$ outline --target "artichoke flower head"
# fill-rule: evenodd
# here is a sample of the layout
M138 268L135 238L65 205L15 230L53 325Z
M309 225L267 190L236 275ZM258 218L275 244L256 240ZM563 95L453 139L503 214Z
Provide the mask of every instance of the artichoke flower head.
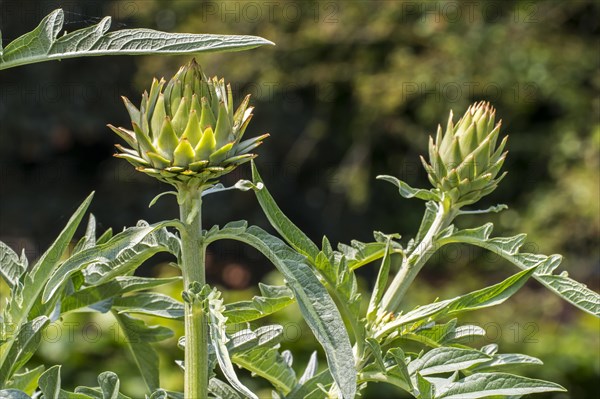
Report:
M430 136L429 147L429 164L421 157L422 162L427 172L430 182L450 199L452 204L457 207L472 204L495 189L507 172L497 177L504 162L507 152L503 152L508 136L504 138L497 147L497 142L502 122L495 123L495 109L487 102L480 102L470 106L460 120L455 125L451 111L445 133L439 125L435 141Z
M245 97L238 108L234 112L231 86L216 77L208 79L194 59L179 70L167 84L164 79L154 79L149 92L143 92L140 108L135 107L127 98L122 97L132 122L132 130L107 125L128 144L130 148L117 144L119 152L114 156L126 159L139 171L176 186L192 184L199 187L216 183L219 177L230 172L240 165L257 156L250 152L261 144L268 134L241 141L245 130L251 120L253 107L249 107L249 95Z

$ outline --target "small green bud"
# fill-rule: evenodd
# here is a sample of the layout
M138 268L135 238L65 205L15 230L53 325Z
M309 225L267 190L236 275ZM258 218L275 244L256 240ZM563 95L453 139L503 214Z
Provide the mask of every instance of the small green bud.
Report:
M500 132L501 122L495 123L495 109L487 102L480 102L470 106L462 118L455 125L451 111L445 133L439 125L435 141L430 137L429 148L429 164L422 158L423 164L428 174L430 182L449 197L453 205L458 207L474 203L484 196L492 192L506 173L497 177L507 153L503 151L508 137L505 137L496 149L496 144Z
M163 80L154 79L149 92L144 92L139 109L132 104L127 98L123 98L132 123L133 131L108 125L116 133L132 148L126 148L117 144L119 152L116 156L126 159L139 170L168 183L176 185L194 180L194 184L211 184L224 174L229 173L239 165L248 161L257 155L250 153L269 135L264 135L241 142L243 134L252 116L252 107L249 107L249 96L245 97L238 109L234 113L232 89L220 78L207 79L196 62L193 60L182 68L167 83Z

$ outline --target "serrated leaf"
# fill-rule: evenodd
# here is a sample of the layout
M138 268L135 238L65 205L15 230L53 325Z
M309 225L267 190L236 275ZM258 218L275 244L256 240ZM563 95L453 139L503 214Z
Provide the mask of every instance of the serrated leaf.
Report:
M353 255L348 256L345 261L340 253L332 254L331 246L325 237L323 241L323 251L319 251L315 243L311 240L288 218L282 212L265 186L253 162L252 166L253 180L257 186L262 185L261 189L255 191L260 205L271 224L291 247L307 258L309 264L317 269L328 285L330 285L339 305L340 309L350 322L356 339L362 341L364 337L364 328L359 322L358 308L360 307L360 295L357 291L356 278L352 272L353 269L382 257L384 253L385 245L381 243L367 244L357 243L362 245L367 252L364 256L359 250L352 247Z
M421 376L426 376L435 374L448 373L466 369L476 364L482 363L491 360L491 357L484 353L477 350L448 347L439 347L426 352L423 356L412 361L408 365L408 370L411 375L418 372Z
M60 368L62 367L57 365L50 368L41 374L35 385L36 387L39 386L44 399L90 399L90 396L69 392L61 389L61 385ZM0 399L2 396L0 393Z
M295 302L293 292L288 288L284 286L275 288L274 286L267 286L260 284L263 296L255 296L249 301L241 301L227 304L223 314L227 317L227 324L231 324L242 323L256 320L274 313L282 309Z
M283 338L283 327L279 325L268 325L260 327L253 331L249 329L242 330L230 336L227 345L228 350L230 354L235 354L262 347L274 347L278 345Z
M395 379L396 385L401 387L411 393L414 393L412 388L412 384L405 354L400 347L389 349L385 357L385 361L388 362L392 359L392 366L386 369L386 374L391 377ZM403 388L399 383L400 381L406 385Z
M224 382L216 378L211 378L209 381L208 390L211 394L215 395L216 398L223 399L242 399L242 397L231 387Z
M43 301L47 302L65 282L68 278L76 272L94 263L106 265L106 270L112 270L116 268L122 269L124 264L129 271L133 266L138 266L146 259L163 248L159 246L150 249L150 253L143 252L139 253L135 248L144 240L155 231L173 223L169 221L148 225L129 228L111 238L109 241L104 244L79 252L68 259L53 272L44 290L43 297Z
M233 239L244 242L256 248L268 258L283 275L287 283L294 293L304 318L318 340L324 348L332 375L343 391L343 397L348 398L354 397L356 385L356 375L354 367L354 359L350 342L344 324L335 304L325 289L307 264L303 256L292 250L279 239L269 234L256 226L251 226L244 233L236 235L223 234L219 233L215 238Z
M520 253L519 249L526 238L523 234L511 237L488 238L491 233L492 224L485 225L487 234L472 234L472 230L460 230L449 236L439 240L438 245L445 245L451 243L469 243L489 250L506 259L521 269L528 269L535 266L536 270L533 277L559 296L582 310L600 318L600 295L584 285L562 274L558 275L553 273L563 258L559 255L548 256L536 254Z
M113 308L119 313L137 313L173 319L182 319L184 316L184 304L166 295L158 293L137 293L129 296L115 298L113 302Z
M132 276L120 276L109 282L95 286L85 288L75 292L62 299L61 304L61 313L64 313L75 310L88 307L102 301L128 293L152 288L176 282L181 281L181 277L163 278L151 278Z
M232 51L245 50L272 43L265 39L254 36L171 33L162 32L149 29L127 29L111 32L107 32L111 24L111 17L105 17L98 24L68 33L58 37L64 23L64 12L60 9L56 9L44 18L34 30L25 34L6 45L0 59L0 70L22 65L46 61L88 56L117 55L174 54Z
M228 341L225 331L226 327L225 323L226 319L222 314L224 308L222 304L222 300L218 291L214 290L207 296L208 310L208 314L210 321L208 326L210 333L210 339L215 352L218 363L222 372L233 388L245 396L252 399L258 399L258 397L244 385L240 381L234 369L230 355L226 345Z
M444 391L437 394L435 399L474 399L487 397L495 395L523 395L535 393L566 391L563 387L557 384L541 380L525 378L525 377L502 373L481 373L472 375L453 383L449 384Z
M400 195L405 198L418 198L427 201L434 201L439 202L441 199L439 195L432 190L418 189L411 187L411 186L395 177L387 175L378 175L377 179L386 181L391 183L397 186L399 190Z
M433 319L433 320L448 316L452 316L469 311L497 305L502 303L519 290L531 276L535 272L535 267L522 271L510 277L499 283L455 298L432 303L427 305L421 306L412 311L400 316L394 320L383 325L375 336L380 337L409 324L424 320Z
M345 258L349 270L354 270L381 258L385 256L386 252L386 243L377 242L365 243L356 240L352 240L351 245L347 245L342 243L338 244L338 250ZM391 248L400 249L399 245L390 239Z
M17 254L8 246L4 243L0 241L0 275L11 289L18 283L20 277L25 273L27 265L23 263Z
M236 353L232 355L232 361L236 364L267 380L279 391L285 394L289 393L296 384L296 376L294 371L279 352L277 347L263 347L240 353Z

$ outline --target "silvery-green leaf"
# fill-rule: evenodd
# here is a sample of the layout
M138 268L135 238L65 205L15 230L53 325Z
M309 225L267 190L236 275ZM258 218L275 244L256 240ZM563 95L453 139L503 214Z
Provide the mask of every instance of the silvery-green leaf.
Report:
M508 353L506 354L495 354L491 360L476 365L472 370L478 372L484 372L504 370L517 366L528 365L542 365L543 363L540 359L526 355L514 353Z
M290 246L309 259L314 260L319 252L318 247L296 226L284 215L265 186L259 173L254 163L252 163L252 172L253 180L256 185L262 184L262 188L255 192L260 205L271 224Z
M7 383L6 388L11 389L17 389L23 391L29 395L32 395L38 386L38 380L40 376L46 368L42 365L33 369L14 374L9 382Z
M227 347L228 339L225 332L226 327L225 322L226 320L222 313L224 309L219 291L213 290L208 296L206 300L208 304L208 311L210 322L208 326L210 333L210 340L215 351L216 357L221 370L226 378L233 388L245 396L252 399L258 399L258 397L244 385L240 381L233 366Z
M386 245L385 255L382 261L377 277L376 281L375 286L372 293L367 312L367 319L371 321L375 319L380 302L387 284L391 263L390 244L389 240Z
M522 269L528 269L535 266L536 270L533 277L561 297L575 306L595 316L600 318L600 295L587 287L563 274L553 274L563 258L559 255L553 255L547 256L538 254L520 253L519 250L525 240L526 235L522 234L512 237L503 237L489 238L494 225L488 224L481 228L460 230L437 241L440 246L451 243L467 243L483 247L504 258Z
M491 357L482 352L477 350L448 347L441 347L430 350L422 356L412 361L408 365L408 370L411 375L417 373L423 376L435 374L448 373L466 369L476 364L482 363L491 360Z
M173 319L182 319L184 316L184 304L166 295L158 293L137 293L129 296L115 298L113 302L113 308L119 313L137 313Z
M113 280L103 284L82 289L62 299L61 304L61 312L64 313L78 309L87 307L102 301L131 292L148 289L175 282L180 281L181 277L163 278L151 278L132 276L119 276Z
M76 272L83 269L89 265L96 263L106 265L107 269L120 268L124 263L129 271L129 265L138 265L150 255L146 252L138 253L134 248L155 231L172 224L171 222L167 221L151 225L132 227L127 229L113 237L106 243L80 252L69 258L54 271L44 290L43 301L47 302L65 282L68 278ZM153 248L151 254L155 253Z
M566 391L563 387L557 384L541 380L527 378L510 374L500 373L479 373L468 376L463 379L447 385L445 391L437 393L436 398L443 399L474 399L487 397L495 395L521 395L546 392L557 392Z
M378 175L377 179L386 181L391 183L397 186L399 190L400 195L405 198L411 198L415 197L427 201L440 201L441 199L440 195L433 190L416 189L404 182L395 177L387 175Z
M315 350L311 355L308 363L302 375L299 379L298 382L299 384L303 384L305 383L315 375L318 367L318 362L317 353Z
M10 289L15 286L19 280L19 279L25 272L27 266L21 260L17 254L8 246L4 243L0 241L0 275L8 285Z
M43 255L37 261L30 272L28 272L23 282L23 289L27 289L27 294L23 299L23 303L17 303L13 300L11 303L10 314L10 318L15 325L20 325L28 318L29 314L33 308L40 305L40 296L47 282L61 260L63 255L86 211L90 204L93 197L93 193L88 196L71 217L57 238ZM0 365L2 362L2 356L0 356Z
M295 301L292 291L285 286L281 287L266 286L263 284L259 283L260 289L263 295L259 296L254 296L250 301L241 301L227 304L223 314L227 317L227 323L231 324L249 322L272 314L286 307Z
M307 264L303 256L292 250L279 239L269 234L256 226L251 226L244 233L232 235L223 232L215 233L214 239L221 238L242 241L254 247L264 254L278 269L283 275L294 294L305 320L325 350L331 372L334 378L343 391L344 398L350 398L354 397L356 386L356 372L354 368L354 358L349 339L344 324L335 304L325 289Z
M209 381L208 391L212 394L217 398L222 399L243 399L237 392L237 391L224 382L216 378L211 378Z
M31 397L24 392L16 389L3 389L1 390L0 391L0 399L31 399Z
M42 338L42 334L43 330L50 320L47 316L40 316L33 320L23 324L20 326L15 338L11 340L12 345L3 347L0 365L0 387L4 386L7 381L22 367L23 367L36 351Z
M150 395L149 399L169 399L169 395L168 395L167 391L166 391L162 389L159 389L155 391Z
M277 347L260 347L248 351L232 354L232 361L236 364L269 381L277 390L285 394L289 393L296 384L296 376L294 371L279 351Z
M60 368L62 367L57 365L50 368L39 378L39 387L43 394L45 399L61 399L61 383Z
M161 32L149 29L127 29L110 32L111 18L106 16L98 24L58 36L63 27L64 19L64 13L62 9L56 9L44 18L34 30L23 35L5 46L0 61L0 70L17 66L46 61L88 56L119 55L172 54L231 51L249 49L273 43L260 37L248 36L172 33Z
M378 338L400 328L407 324L428 319L438 319L442 317L451 316L470 311L501 304L520 289L535 271L535 267L520 272L512 276L497 284L451 299L441 301L418 307L414 310L402 315L390 322L382 326L376 334Z
M98 382L103 394L103 399L118 399L120 395L119 396L119 391L120 383L119 379L115 373L106 371L98 376Z
M333 379L327 368L301 384L297 384L291 392L286 397L286 399L291 399L322 398L324 393L321 387L329 387L333 383Z

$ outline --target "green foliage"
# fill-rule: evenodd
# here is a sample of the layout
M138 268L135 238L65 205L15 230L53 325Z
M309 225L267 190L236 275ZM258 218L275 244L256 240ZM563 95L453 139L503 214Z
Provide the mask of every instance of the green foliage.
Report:
M526 254L517 252L524 239L524 235L508 238L490 239L491 224L469 230L456 230L451 223L457 216L468 213L500 212L505 206L492 207L483 211L462 211L461 207L470 201L457 201L456 187L438 186L436 190L415 189L391 175L382 177L398 186L401 195L407 198L414 197L428 201L423 221L415 239L410 240L405 250L399 243L392 251L392 237L388 235L384 249L366 255L343 246L335 253L325 238L322 252L283 214L266 188L257 191L260 204L272 224L291 246L304 254L339 301L339 306L351 325L363 328L353 328L359 385L361 389L369 382L386 382L410 393L419 398L476 398L497 395L516 395L565 390L560 385L494 371L513 364L540 364L539 360L521 354L497 355L490 348L468 349L458 343L461 337L482 334L481 329L457 325L455 318L444 324L436 324L441 320L457 316L465 312L499 305L518 291L530 277L550 275L559 264L561 257ZM407 289L435 251L450 242L461 242L479 245L496 252L524 270L499 283L462 296L425 305L405 313L398 310ZM359 308L353 308L353 299L358 296L353 269L345 266L345 258L348 253L361 265L382 257L382 263L366 314L362 316ZM593 314L600 310L600 295L570 279L571 291L562 291L555 286L549 287L570 302ZM387 280L390 269L390 258L394 255L402 257L402 266L388 287ZM421 353L407 354L403 353L401 343L408 340L421 344ZM253 172L255 183L264 184L255 167ZM492 190L477 192L477 199ZM437 375L451 373L451 378ZM303 393L308 398L310 390L306 389ZM457 157L458 164L466 161ZM360 244L364 249L369 244Z
M206 240L209 243L218 239L231 239L244 242L256 248L266 256L278 269L282 273L295 297L306 321L325 350L332 375L342 390L344 397L354 397L355 384L354 364L351 345L342 320L334 303L328 293L319 282L313 271L307 265L303 256L294 251L279 239L254 226L245 229L242 224L237 223L233 226L227 225L221 230L214 230L208 233Z
M464 345L468 338L483 335L481 327L458 324L463 313L496 306L511 298L532 276L567 301L598 318L600 314L600 295L564 274L553 274L563 257L519 252L526 236L491 238L492 224L458 231L452 223L461 215L504 211L503 205L473 211L461 209L492 192L504 175L496 179L504 160L504 139L496 150L499 126L494 124L495 111L488 103L471 106L455 127L451 118L445 135L439 128L435 143L430 142L430 163L423 163L434 189L417 189L390 175L379 176L397 186L401 196L428 201L417 235L403 246L400 234L374 233L374 243L339 244L336 251L325 236L320 248L284 214L252 164L253 183L241 180L230 188L181 170L175 194L180 208L180 218L149 224L143 221L114 235L111 230L97 237L95 218L91 215L85 234L68 254L71 241L91 201L91 195L81 204L51 247L30 267L27 259L0 242L0 275L12 293L2 309L0 337L0 398L126 399L118 375L110 371L99 374L96 386L80 386L71 391L63 389L59 366L26 368L38 348L45 328L65 314L77 311L109 313L118 322L149 399L192 397L259 398L236 371L234 364L271 385L273 398L353 398L371 383L386 383L420 399L454 399L525 395L566 390L556 383L506 373L521 365L542 364L538 358L517 353L501 354L493 344L479 348ZM89 55L217 51L250 48L269 43L262 38L246 36L182 35L140 30L106 33L111 20L56 38L63 25L62 10L55 10L35 29L0 50L0 69L52 59ZM465 243L491 250L523 270L501 282L457 297L407 309L406 292L434 253L449 243ZM206 248L217 240L236 240L255 248L273 264L285 281L285 286L259 284L260 294L251 300L225 303L219 290L206 283L205 266ZM254 192L266 217L285 241L243 220L202 230L202 197L232 188ZM298 377L291 350L282 350L283 326L275 324L254 328L248 323L262 321L295 302L326 356L327 368L319 371L316 351ZM177 364L184 370L184 393L161 390L159 355L154 345L175 335L167 323L183 323L185 335L178 340L186 354ZM156 111L160 119L145 120L144 132L121 136L134 147L129 154L156 163L147 129L164 132L172 120L154 107L161 101L159 82L145 97L149 115ZM221 93L210 98L220 117L212 119L216 132L241 131L249 117L245 101L239 116L224 104L232 101L232 92L215 83ZM182 278L152 278L133 275L140 266L160 252L175 256ZM355 270L381 260L374 288L370 294L359 287ZM192 85L185 85L176 77L170 86L166 109L191 96ZM189 156L190 136L199 132L188 123L173 151L173 157ZM182 301L156 289L183 280ZM209 126L200 140L202 151L214 147L213 128ZM240 139L222 136L218 156L228 157L227 141ZM145 109L136 110L127 104L132 119L139 120ZM391 270L395 259L401 265L396 273ZM243 150L251 150L257 142L251 140ZM226 126L225 119L235 121L234 126ZM172 115L176 125L179 110ZM198 123L205 124L206 113Z
M44 18L34 30L25 34L14 40L3 48L0 36L0 70L23 65L47 61L88 56L117 55L174 54L245 50L272 43L260 37L219 35L166 33L147 29L128 29L111 32L107 32L111 24L111 17L105 17L98 24L72 32L58 37L64 22L64 13L62 9L56 9Z
M508 260L521 269L535 268L534 278L552 291L579 308L600 318L600 296L582 284L568 277L568 273L563 271L560 275L553 274L562 261L562 256L557 254L549 256L537 254L519 252L526 238L525 233L511 237L490 237L493 228L493 224L487 224L478 228L456 231L452 226L437 239L437 243L441 246L450 243L467 243L483 247Z

